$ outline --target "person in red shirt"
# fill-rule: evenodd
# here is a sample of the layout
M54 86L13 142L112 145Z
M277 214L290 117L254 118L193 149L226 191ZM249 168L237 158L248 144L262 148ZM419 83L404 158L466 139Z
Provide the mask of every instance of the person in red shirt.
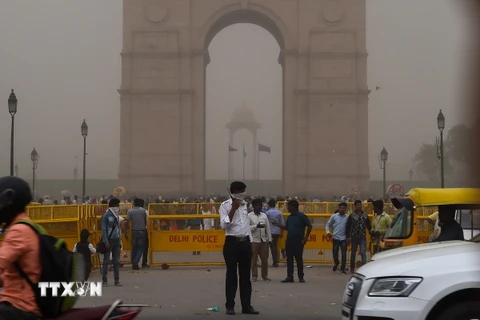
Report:
M0 279L3 290L0 294L0 320L14 319L23 320L36 320L42 316L37 304L35 294L31 287L15 268L14 264L16 261L33 283L38 282L41 274L41 268L39 246L39 237L32 228L24 224L13 224L19 220L30 220L26 213L26 207L32 200L32 195L28 182L16 177L9 176L0 178L0 225L3 225L4 239L0 248Z

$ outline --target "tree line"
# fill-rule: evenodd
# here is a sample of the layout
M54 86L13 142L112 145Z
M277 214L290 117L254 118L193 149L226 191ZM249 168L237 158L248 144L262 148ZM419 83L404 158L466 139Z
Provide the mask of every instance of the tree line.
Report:
M468 160L469 151L474 145L474 133L476 128L480 127L480 121L477 121L473 126L469 127L463 124L456 125L450 129L444 137L444 173L446 176L460 174L468 168ZM440 156L440 147L435 140L433 143L423 143L414 157L413 162L417 172L424 174L429 181L435 182L440 180L441 167Z

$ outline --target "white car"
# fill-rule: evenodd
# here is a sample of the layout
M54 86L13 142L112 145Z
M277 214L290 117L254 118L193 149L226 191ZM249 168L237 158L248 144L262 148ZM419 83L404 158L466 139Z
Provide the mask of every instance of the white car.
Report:
M347 320L463 320L480 319L480 235L469 241L452 241L440 243L432 243L407 247L386 251L373 256L371 262L362 267L352 276L347 285L343 296L342 309L342 319Z

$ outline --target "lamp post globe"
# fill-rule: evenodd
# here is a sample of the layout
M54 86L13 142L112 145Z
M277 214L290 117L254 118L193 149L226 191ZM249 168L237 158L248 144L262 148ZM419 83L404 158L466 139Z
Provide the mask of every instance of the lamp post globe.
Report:
M443 114L442 110L440 110L438 115L437 118L437 125L439 130L442 131L444 130L445 126L445 118Z
M384 146L381 152L381 161L386 162L388 159L388 153L386 149L385 148Z
M83 137L86 137L88 134L88 124L87 126L86 122L84 118L82 125L81 126L81 133Z
M35 164L37 162L38 158L38 153L34 147L31 153L31 161Z
M17 103L18 101L14 92L14 89L12 89L8 100L8 108L9 112L13 117L17 112Z

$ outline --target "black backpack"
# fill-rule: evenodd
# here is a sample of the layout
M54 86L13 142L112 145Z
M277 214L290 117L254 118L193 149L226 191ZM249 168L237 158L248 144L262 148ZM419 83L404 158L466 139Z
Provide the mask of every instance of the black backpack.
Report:
M40 225L28 220L19 220L14 224L24 224L30 226L39 236L41 272L39 282L72 282L83 281L84 265L83 257L79 254L71 252L67 248L64 240L48 235L47 231ZM41 297L41 291L37 283L33 283L16 261L15 266L19 273L30 285L36 297L37 304L44 318L52 318L57 317L62 313L74 307L77 297L73 297L69 296L61 297L61 289L56 297L52 296L52 290L48 289L46 297ZM74 286L71 291L75 292L77 288Z

